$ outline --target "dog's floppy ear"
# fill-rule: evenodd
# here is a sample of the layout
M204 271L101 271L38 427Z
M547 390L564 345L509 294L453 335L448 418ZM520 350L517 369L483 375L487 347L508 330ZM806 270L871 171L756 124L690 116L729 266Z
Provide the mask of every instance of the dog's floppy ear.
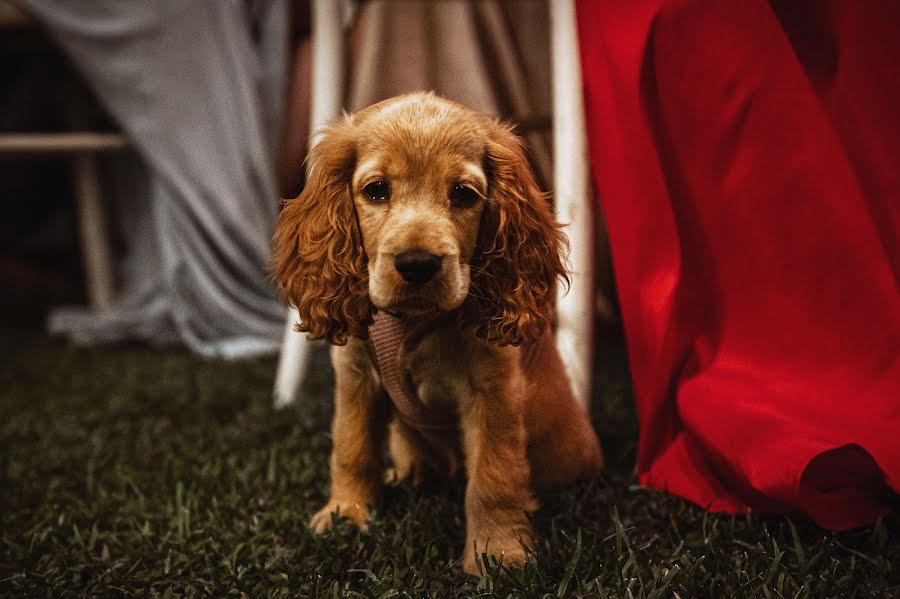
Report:
M351 194L351 183L355 162L355 147L352 122L348 116L327 128L308 156L308 174L305 187L299 197L285 202L276 227L271 270L282 298L298 309L301 318L296 330L309 333L311 339L323 338L334 344L346 344L348 335L365 338L371 318L366 261Z
M558 276L568 283L568 277L561 254L567 249L567 240L554 218L547 196L539 189L524 153L523 143L507 125L491 121L485 163L489 184L489 192L480 227L476 252L473 261L470 301L476 308L478 316L475 326L476 335L499 345L528 343L537 339L550 324Z

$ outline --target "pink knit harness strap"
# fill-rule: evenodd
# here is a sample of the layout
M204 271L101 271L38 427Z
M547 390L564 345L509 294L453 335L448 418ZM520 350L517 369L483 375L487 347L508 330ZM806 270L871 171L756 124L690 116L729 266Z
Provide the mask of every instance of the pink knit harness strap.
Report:
M406 424L420 431L439 430L447 430L456 426L456 421L443 410L427 408L419 399L411 382L402 370L401 364L407 348L445 319L440 317L408 318L388 313L384 311L379 311L373 316L373 321L368 330L370 343L382 385L387 393L398 415Z

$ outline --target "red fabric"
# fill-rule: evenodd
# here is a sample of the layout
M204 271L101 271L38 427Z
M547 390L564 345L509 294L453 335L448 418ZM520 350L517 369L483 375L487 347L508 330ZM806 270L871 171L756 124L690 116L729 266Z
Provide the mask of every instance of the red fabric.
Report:
M900 7L885 0L712 2L697 0L583 0L577 4L592 171L608 225L640 423L638 470L641 483L663 489L715 511L804 514L835 531L863 525L884 514L900 486L900 257Z

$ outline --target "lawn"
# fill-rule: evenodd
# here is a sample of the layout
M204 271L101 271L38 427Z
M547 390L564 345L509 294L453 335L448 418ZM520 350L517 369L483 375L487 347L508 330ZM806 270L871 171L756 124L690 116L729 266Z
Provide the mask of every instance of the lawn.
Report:
M900 597L900 518L896 513L872 527L835 536L808 523L776 518L714 516L672 497L635 486L634 469L637 428L621 344L605 344L594 411L609 467L603 478L546 498L533 519L539 537L533 563L516 572L492 564L489 575L479 579L462 574L456 562L463 548L462 491L459 485L388 489L367 535L344 526L319 539L308 531L305 523L326 498L328 472L331 369L321 351L298 407L275 413L269 404L275 362L270 359L232 363L200 359L181 350L144 348L76 349L40 336L25 335L6 343L0 373L0 537L0 597L186 596L241 597L770 597Z

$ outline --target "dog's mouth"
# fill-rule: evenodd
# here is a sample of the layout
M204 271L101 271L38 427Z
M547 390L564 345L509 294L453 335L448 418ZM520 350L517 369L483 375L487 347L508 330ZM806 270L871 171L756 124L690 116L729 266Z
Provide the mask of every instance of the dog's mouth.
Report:
M372 297L373 303L377 309L407 316L420 316L452 311L462 305L467 294L467 289L462 289L445 281L436 280L423 285L407 284L401 284L395 287L389 297Z
M409 315L421 315L443 311L447 309L441 306L439 284L435 282L422 285L405 284L398 288L392 300L377 308L391 312Z

